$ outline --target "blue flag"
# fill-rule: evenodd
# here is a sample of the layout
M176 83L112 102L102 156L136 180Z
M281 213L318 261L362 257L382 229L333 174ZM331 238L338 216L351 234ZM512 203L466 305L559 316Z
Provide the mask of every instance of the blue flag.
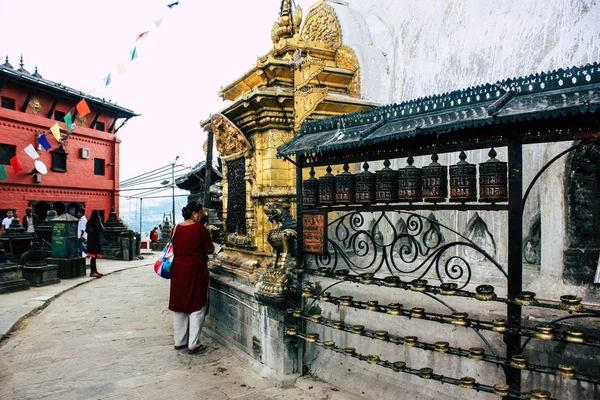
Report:
M47 151L52 147L47 139L45 134L43 134L39 136L37 140L40 145Z
M178 5L179 1L175 1L177 2L174 2L170 4L167 5L168 7L172 9L174 6Z
M111 82L111 73L109 73L104 79L105 86L108 86Z

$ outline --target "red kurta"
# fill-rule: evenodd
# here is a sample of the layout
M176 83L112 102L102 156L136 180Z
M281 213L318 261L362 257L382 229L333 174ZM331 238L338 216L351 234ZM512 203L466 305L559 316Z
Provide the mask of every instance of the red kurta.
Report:
M207 255L215 250L209 233L206 227L201 224L186 225L177 225L173 241L174 259L171 268L171 278L169 307L170 311L190 313L201 310L208 302L209 273L207 266Z

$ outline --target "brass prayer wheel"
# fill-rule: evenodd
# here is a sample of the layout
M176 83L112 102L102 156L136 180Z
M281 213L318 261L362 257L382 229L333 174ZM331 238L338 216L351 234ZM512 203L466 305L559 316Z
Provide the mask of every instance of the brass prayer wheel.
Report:
M291 336L296 336L297 332L297 327L295 326L289 326L286 330L286 335Z
M535 298L536 293L532 292L524 291L518 294L515 300L516 303L520 305L534 305L538 304L538 302Z
M444 341L439 341L434 343L434 351L444 353L448 352L449 348L449 343Z
M584 335L583 332L578 331L574 330L569 330L566 335L566 339L568 342L577 343L584 343L585 341Z
M468 313L460 312L456 313L452 313L452 319L451 324L459 326L468 326L470 322L465 319L468 317Z
M424 316L424 310L423 308L415 307L411 309L411 317L414 318L423 318Z
M302 310L301 308L297 308L295 310L294 308L292 315L294 316L292 317L298 318L302 317Z
M372 284L373 282L374 274L372 273L364 273L360 275L360 277L359 282L362 284Z
M355 202L363 204L364 203L371 203L375 202L375 174L368 171L369 165L365 162L363 165L363 171L355 175Z
M402 361L397 361L392 364L392 370L396 372L398 372L402 370L406 367L406 363Z
M495 319L492 321L493 325L492 330L496 332L504 332L508 331L507 322L505 319Z
M379 340L387 340L388 338L388 332L386 331L376 331L375 334L375 338Z
M326 267L321 267L318 269L319 273L327 274L330 273L330 268Z
M484 301L488 301L495 300L497 297L494 290L496 289L493 286L489 285L481 285L477 287L476 288L476 293L475 297L477 300Z
M421 368L419 371L419 376L424 379L431 379L431 378L433 375L433 370L430 368Z
M404 345L406 346L413 347L418 341L418 337L416 336L405 336L404 339Z
M514 355L511 357L510 366L517 369L526 369L527 367L528 358L525 356L518 354L520 355Z
M331 293L329 292L323 292L320 297L321 302L322 301L329 302L331 301Z
M323 344L323 347L326 349L331 349L335 346L335 342L331 340L327 341L326 340Z
M353 356L355 353L355 348L351 347L346 347L344 350L344 355L349 356Z
M479 202L487 202L491 203L500 202L504 202L508 200L507 195L507 173L508 171L507 162L500 161L495 158L497 154L493 147L488 154L491 158L483 163L479 163L479 189L480 195Z
M335 204L335 176L331 172L332 170L330 165L326 169L326 174L320 177L318 181L319 205L331 205Z
M341 329L343 325L342 321L333 321L331 327L334 329Z
M336 279L343 280L347 280L349 274L349 270L347 269L344 269L340 270L334 271L334 276Z
M505 397L509 395L509 392L510 388L508 385L504 384L497 384L493 387L494 389L494 393L496 396Z
M477 347L473 347L469 349L468 359L469 358L475 360L481 360L483 359L485 355L485 351L483 348Z
M455 295L458 287L458 285L454 283L443 283L440 287L440 292L438 292L442 295Z
M581 303L582 298L577 296L571 295L565 295L560 297L561 302L559 305L559 309L568 311L573 312L578 312L583 311L584 307Z
M311 342L316 342L319 338L319 334L317 333L308 333L307 336L306 341Z
M380 359L379 355L373 354L369 354L367 358L367 362L370 364L376 364L379 360Z
M362 334L364 331L364 326L362 325L355 325L351 327L351 332L355 334Z
M314 315L312 316L311 317L311 321L314 323L319 323L319 322L322 318L322 316L320 315Z
M411 281L409 285L411 290L419 292L425 292L428 281L423 279L419 279Z
M459 384L460 387L466 389L473 389L475 385L476 382L474 378L466 376L466 377L461 378Z
M543 390L536 389L531 391L531 395L530 400L549 399L550 399L551 395L551 392Z
M546 340L553 340L555 336L554 331L555 327L553 325L547 324L540 324L535 327L535 331L534 336L539 339Z
M373 311L377 311L378 309L378 301L368 301L367 303L366 310Z
M343 167L344 173L338 174L335 178L336 192L336 204L350 204L354 203L355 195L354 197L355 189L355 178L353 174L349 172L349 167L347 163Z
M413 167L414 159L411 155L407 160L408 165L404 168L401 168L398 172L398 200L402 202L409 202L409 203L422 201L422 170L414 166Z
M396 276L388 276L384 278L384 285L388 287L397 287L400 281L400 278Z
M398 201L398 171L394 170L390 168L391 163L387 158L384 162L384 167L382 170L376 171L376 201L381 202L394 202Z
M353 304L353 296L341 296L340 299L340 305L345 306L352 306Z
M566 378L574 378L575 368L573 365L563 364L558 364L557 367L557 376L560 376Z
M387 307L387 314L394 315L400 315L401 313L402 304L396 303L390 303Z
M302 297L312 297L313 295L311 288L307 287L303 288Z
M303 206L307 208L316 207L318 204L319 196L318 185L319 181L315 177L315 172L312 166L309 175L310 173L310 178L303 181L302 188L303 202Z
M455 165L450 166L449 172L450 176L450 201L463 203L477 200L477 185L476 166L467 162L466 160L467 156L463 150L459 156L460 161Z
M431 157L432 162L427 166L423 167L422 172L423 180L422 191L423 197L425 201L434 203L447 201L447 181L448 167L442 165L437 162L439 158L437 154L434 153Z

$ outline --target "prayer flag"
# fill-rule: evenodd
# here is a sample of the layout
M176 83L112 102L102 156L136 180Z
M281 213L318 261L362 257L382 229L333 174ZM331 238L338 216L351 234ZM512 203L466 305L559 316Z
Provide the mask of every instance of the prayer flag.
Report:
M55 123L50 129L57 142L60 142L61 140L60 129L58 123Z
M160 18L154 21L156 27L159 28L162 23L163 17Z
M16 155L10 159L10 163L12 168L15 173L22 171L22 167L19 160L18 161L18 157Z
M175 1L177 2L174 2L170 4L167 5L168 7L172 9L175 6L179 4L179 1Z
M146 31L142 33L137 36L136 41L140 39L145 37L149 32L150 31Z
M135 46L134 49L130 51L131 59L132 60L133 60L137 58L138 58L137 48Z
M82 99L76 106L78 112L81 117L83 117L91 113L90 109L89 108L85 99Z
M125 62L126 61L121 61L117 66L117 72L118 70L119 74L124 75L127 73L127 68Z
M7 175L5 166L2 164L0 164L0 181L7 179L8 176Z
M51 146L46 137L45 134L39 135L37 140L40 145L47 151L51 148Z
M69 127L72 123L72 119L71 112L69 112L65 115L64 120L64 121L66 125L66 129L70 128Z
M24 150L28 156L35 160L35 159L39 158L39 155L35 149L32 144L29 144Z
M108 86L111 82L111 73L109 73L104 79L105 86Z

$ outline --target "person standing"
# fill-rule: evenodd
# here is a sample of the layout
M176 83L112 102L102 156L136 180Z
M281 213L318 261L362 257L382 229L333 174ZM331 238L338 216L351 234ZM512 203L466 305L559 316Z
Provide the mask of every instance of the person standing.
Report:
M101 240L101 234L104 230L104 228L100 218L98 210L93 210L89 220L86 225L87 241L87 254L91 257L90 266L90 277L101 277L104 275L97 271L97 267L96 263L97 259L102 257Z
M82 207L77 210L77 216L79 219L77 231L78 244L78 248L82 253L82 257L87 252L87 248L83 247L87 239L86 224L87 226L87 219L85 216L85 211Z
M156 227L154 227L150 233L150 241L152 244L157 242L158 240L159 235L158 232L158 228Z
M0 234L5 232L10 226L12 222L13 216L13 212L14 211L11 210L7 211L6 216L2 221L0 228Z
M36 214L32 214L32 209L26 209L26 215L23 217L22 224L24 228L27 233L35 234L36 231L39 225L39 219Z
M202 204L198 202L191 202L182 209L182 214L185 221L177 225L173 230L172 239L174 258L171 268L171 279L169 305L169 309L174 312L174 333L175 349L178 350L187 347L190 354L195 354L207 348L200 343L200 335L209 304L209 274L207 265L208 255L214 253L214 247L209 233L206 227L199 223L204 215Z
M158 239L157 239L158 241L162 240L162 235L163 225L161 224L159 224L158 229Z

